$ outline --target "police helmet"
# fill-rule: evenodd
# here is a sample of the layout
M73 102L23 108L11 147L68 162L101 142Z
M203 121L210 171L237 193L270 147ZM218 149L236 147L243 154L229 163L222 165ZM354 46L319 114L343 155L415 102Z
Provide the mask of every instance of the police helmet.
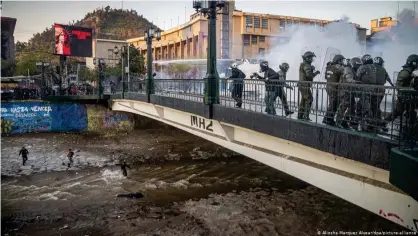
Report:
M379 64L377 65L383 66L384 62L383 58L378 56L379 57L375 57L373 60L374 64Z
M351 59L350 62L350 63L353 68L358 68L361 64L362 66L362 61L359 57L355 57Z
M345 58L343 55L339 54L335 55L332 61L332 63L336 64L338 63L342 63Z
M407 66L411 66L415 68L417 68L418 66L418 56L417 54L413 54L409 56L408 56L406 64Z
M362 60L362 64L373 64L373 59L371 55L367 54L366 54L360 59Z
M286 72L286 70L287 72L290 67L288 63L285 62L283 63L279 66L280 69Z
M309 51L305 52L302 56L302 57L305 61L306 59L316 57L316 56L313 52Z
M260 63L260 67L268 67L268 61L261 61Z
M237 63L233 63L230 67L232 69L237 69L238 68L238 64Z

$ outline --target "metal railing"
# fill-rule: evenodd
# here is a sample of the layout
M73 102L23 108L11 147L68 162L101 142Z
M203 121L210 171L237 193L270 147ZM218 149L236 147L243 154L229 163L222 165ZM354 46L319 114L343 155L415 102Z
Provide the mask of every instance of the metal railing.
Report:
M298 119L301 114L307 115L303 121L310 122L320 125L331 125L343 129L354 131L361 131L378 135L385 138L398 139L402 129L406 130L405 116L401 116L393 121L387 121L383 118L390 116L395 107L398 96L397 87L358 84L349 84L318 82L284 81L286 82L267 84L262 80L250 79L236 81L229 79L220 79L219 83L220 93L220 105L234 107L241 101L240 108L246 110L280 116L291 119ZM154 79L155 94L159 95L194 101L203 102L204 92L204 79ZM142 90L136 88L131 84L139 82L131 81L130 92L146 93L146 79ZM303 97L305 101L301 103Z

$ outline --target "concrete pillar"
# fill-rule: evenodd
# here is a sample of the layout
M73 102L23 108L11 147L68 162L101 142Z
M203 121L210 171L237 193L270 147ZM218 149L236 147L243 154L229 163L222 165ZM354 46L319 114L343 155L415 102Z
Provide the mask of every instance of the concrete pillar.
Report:
M203 45L204 47L203 42L203 32L199 32L198 37L198 58L203 58Z
M185 45L183 40L181 40L180 43L180 57L181 59L185 59L184 50L185 46L184 48Z

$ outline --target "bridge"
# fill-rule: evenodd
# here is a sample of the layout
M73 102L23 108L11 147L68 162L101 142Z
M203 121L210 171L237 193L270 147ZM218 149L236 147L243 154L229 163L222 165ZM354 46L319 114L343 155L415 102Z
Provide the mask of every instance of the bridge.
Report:
M407 127L411 123L404 117L388 123L382 131L381 119L367 120L367 124L373 126L370 132L360 131L359 126L347 129L321 124L327 110L326 82L310 82L313 95L313 104L310 113L311 121L297 120L297 112L299 108L299 81L287 81L286 96L290 109L294 114L286 116L280 101L275 103L276 115L270 115L265 113L264 92L265 83L258 80L244 80L243 106L237 109L229 91L230 80L221 79L220 83L219 104L206 105L204 101L205 79L155 79L153 94L146 87L146 81L131 81L127 88L113 90L103 95L90 95L90 101L105 101L112 110L132 113L151 118L188 132L265 164L297 178L414 231L418 231L418 187L417 183L418 171L418 153L415 127ZM392 111L396 97L401 98L397 88L380 86L340 85L339 89L351 93L356 99L368 96L372 98L384 93L380 108L381 113L388 114ZM64 99L68 101L83 97L68 96L47 96L47 100ZM360 124L365 122L364 117L357 117ZM417 101L414 97L406 101Z

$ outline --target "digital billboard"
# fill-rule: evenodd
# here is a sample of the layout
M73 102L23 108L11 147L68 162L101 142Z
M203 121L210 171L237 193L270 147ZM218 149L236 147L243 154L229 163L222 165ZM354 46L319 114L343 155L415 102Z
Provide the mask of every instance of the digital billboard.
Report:
M54 54L59 55L67 56L86 57L92 57L92 28L88 28L75 26L71 26L59 24L54 24L54 44L55 42Z

